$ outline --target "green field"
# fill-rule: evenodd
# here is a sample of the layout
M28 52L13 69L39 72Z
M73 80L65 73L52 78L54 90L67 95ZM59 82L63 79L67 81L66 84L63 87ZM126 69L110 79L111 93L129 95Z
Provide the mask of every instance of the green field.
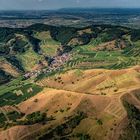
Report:
M11 82L6 85L0 86L0 105L1 107L7 105L15 105L20 103L26 100L40 92L42 89L42 88L34 84L32 84L28 81L22 81L22 78L18 78L20 79L17 79Z

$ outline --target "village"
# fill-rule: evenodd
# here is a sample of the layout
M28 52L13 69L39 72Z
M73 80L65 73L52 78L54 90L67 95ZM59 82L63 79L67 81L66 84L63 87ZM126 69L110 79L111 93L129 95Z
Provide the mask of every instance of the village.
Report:
M59 70L60 70L62 66L72 58L72 54L68 53L63 53L62 55L53 57L52 60L53 60L50 65L46 68L39 69L33 70L35 71L28 72L25 74L24 75L25 78L27 79L31 78L35 78L39 76L39 75L43 73L44 74L48 74L54 71Z

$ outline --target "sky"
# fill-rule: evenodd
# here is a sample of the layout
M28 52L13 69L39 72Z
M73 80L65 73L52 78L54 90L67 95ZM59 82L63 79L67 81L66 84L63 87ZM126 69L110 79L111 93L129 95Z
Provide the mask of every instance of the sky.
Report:
M0 0L0 10L41 10L58 9L62 8L77 7L82 7L86 8L86 7L103 8L140 8L140 0Z

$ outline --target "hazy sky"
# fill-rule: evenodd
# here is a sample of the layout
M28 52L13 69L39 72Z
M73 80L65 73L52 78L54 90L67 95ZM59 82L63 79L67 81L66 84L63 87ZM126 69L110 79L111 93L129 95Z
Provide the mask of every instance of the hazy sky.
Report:
M140 8L140 0L0 0L0 10L5 10L28 9L55 9L71 7L106 7L104 8L111 7L118 7L116 8L124 7L128 7L132 8L137 7L135 8Z

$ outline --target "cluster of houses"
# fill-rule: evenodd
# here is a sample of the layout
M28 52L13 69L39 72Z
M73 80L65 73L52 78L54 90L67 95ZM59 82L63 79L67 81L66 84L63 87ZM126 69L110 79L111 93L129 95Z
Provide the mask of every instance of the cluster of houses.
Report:
M27 72L24 76L26 79L31 78L33 78L31 77L35 78L41 74L44 73L44 74L48 74L54 71L58 70L67 62L71 59L72 54L68 53L65 53L60 56L57 56L53 57L53 60L50 65L46 68L36 70L29 72Z

